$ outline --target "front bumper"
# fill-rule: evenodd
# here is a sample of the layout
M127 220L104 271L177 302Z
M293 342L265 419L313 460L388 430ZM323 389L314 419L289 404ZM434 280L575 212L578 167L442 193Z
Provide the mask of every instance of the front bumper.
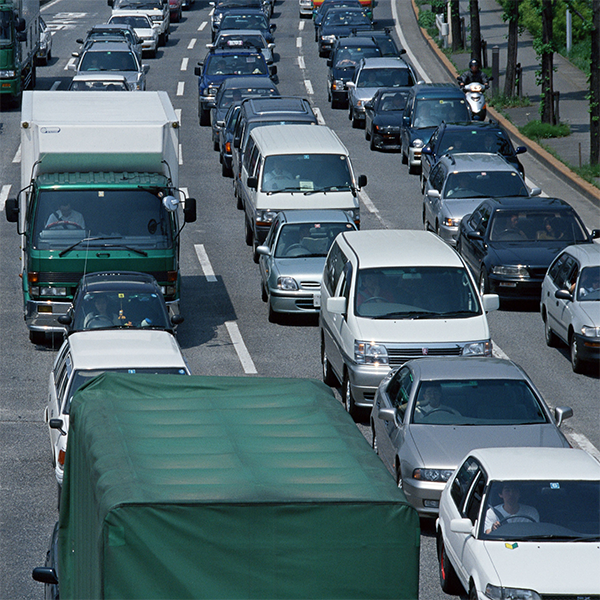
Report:
M416 148L410 147L408 151L408 162L411 167L421 167L421 148Z
M383 377L389 373L390 369L389 365L368 365L351 363L353 364L347 364L351 391L355 404L360 407L372 407L375 393Z
M60 315L66 314L72 303L68 300L62 301L46 300L43 301L31 300L26 301L25 316L25 321L29 330L33 331L49 333L55 332L62 333L65 331L64 326L60 325L57 320Z
M456 248L458 238L459 226L447 226L442 223L439 228L439 233L440 237L450 245Z
M542 279L533 278L527 279L522 279L502 277L490 273L488 277L489 280L490 292L498 294L502 298L507 299L536 300L540 300Z
M578 354L581 360L588 361L596 361L600 360L600 338L593 338L584 336L580 334L575 334Z
M273 311L279 313L307 313L314 314L320 312L320 291L313 292L309 292L303 289L296 291L283 291L278 288L274 289L270 287L269 292Z
M428 516L430 517L437 516L439 509L439 502L442 491L445 486L445 482L436 482L416 480L410 476L403 475L402 484L402 489L411 505L416 509L420 516Z
M158 38L142 38L142 51L148 50L153 51L157 49L158 45Z

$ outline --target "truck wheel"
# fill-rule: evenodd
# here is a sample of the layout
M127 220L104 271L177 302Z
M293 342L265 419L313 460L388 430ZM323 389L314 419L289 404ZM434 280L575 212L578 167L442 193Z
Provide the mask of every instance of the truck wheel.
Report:
M159 46L165 46L166 44L166 35L167 34L163 33L159 35L159 40L158 42Z
M222 162L222 176L227 177L232 177L233 174L231 168L227 167L224 160Z
M347 372L344 377L343 388L343 397L344 405L347 411L354 420L358 415L358 411L352 393L351 386Z
M40 331L30 331L29 334L30 341L34 344L39 345L43 345L45 342L45 333Z
M448 594L455 595L463 594L463 588L454 569L447 556L447 555L441 534L440 532L438 539L438 559L440 584L443 591Z

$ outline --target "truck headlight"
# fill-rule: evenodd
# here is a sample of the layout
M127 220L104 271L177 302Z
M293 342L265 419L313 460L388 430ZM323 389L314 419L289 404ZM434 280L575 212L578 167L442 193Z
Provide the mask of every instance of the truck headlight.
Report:
M299 287L295 279L291 277L278 277L277 282L277 287L282 290L287 291L295 291L299 289Z
M584 326L581 328L581 332L583 336L592 338L599 337L600 337L600 327L596 327Z
M0 78L14 78L16 75L16 71L11 69L7 70L0 70Z
M492 274L508 277L528 279L529 275L527 268L521 266L515 265L498 265L491 268Z
M491 355L492 351L492 343L490 339L485 341L475 342L467 344L462 348L461 356L487 356Z
M335 91L343 91L345 88L345 84L343 81L339 80L334 80L332 84L332 90Z
M355 341L354 346L355 360L357 364L389 365L389 359L386 347L384 345L375 343L376 342Z
M485 590L485 595L492 600L541 600L540 595L536 592L532 590L496 586L488 583Z
M269 226L277 215L277 211L267 210L258 210L256 213L256 224L263 226Z
M418 468L413 471L413 478L419 480L423 481L436 482L447 482L454 470L442 469L438 469Z
M67 287L40 287L40 296L67 296Z

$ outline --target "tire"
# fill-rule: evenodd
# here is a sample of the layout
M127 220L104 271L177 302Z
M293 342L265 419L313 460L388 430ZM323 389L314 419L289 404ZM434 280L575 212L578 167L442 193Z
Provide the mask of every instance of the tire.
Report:
M469 600L478 600L478 597L477 592L472 582L469 589Z
M544 324L545 342L548 347L558 347L559 341L556 335L550 327L548 317L546 313L543 320Z
M367 141L371 140L372 136L372 134L370 130L366 127L366 123L365 126L365 138Z
M321 345L321 352L322 372L323 382L330 387L334 387L338 385L338 381L336 376L331 367L331 365L327 357L324 345L324 341L322 338Z
M236 205L237 209L242 210L244 209L244 206L243 201L241 195L238 194L237 196L237 200ZM231 176L233 177L233 172Z
M401 158L402 164L408 164L408 157L404 151L404 148L402 143L401 150Z
M421 178L420 176L421 182L421 193L424 194L425 194L426 183L426 179L423 176L423 172L421 168Z
M352 128L358 129L362 127L363 123L362 124L362 120L355 118L353 114L352 119Z
M479 289L480 295L488 294L490 291L489 279L486 271L483 269L480 274L479 281Z
M376 145L375 144L374 136L373 132L371 132L370 137L370 146L369 146L371 151L376 151L377 149Z
M269 300L267 291L265 286L263 282L261 280L261 298L263 302L267 302Z
M231 168L227 167L224 160L223 162L222 160L222 176L231 178L233 174Z
M29 331L29 336L30 342L36 345L44 345L45 343L46 335L45 337L45 332L41 331Z
M247 218L245 218L245 241L248 246L252 246L253 244L253 232Z
M157 54L157 50L155 47L154 49L149 51L149 57L152 58L156 58Z
M577 339L572 331L569 338L569 343L571 363L572 368L573 372L580 374L585 372L585 362L581 359L578 346Z
M213 141L213 150L217 152L221 151L220 150L220 145L218 139L217 141Z
M200 126L208 126L210 123L210 111L204 110L206 109L201 109L200 114L199 122Z
M458 595L463 593L463 589L455 570L448 558L441 534L439 534L438 543L438 560L440 584L442 590L447 594L454 595Z
M159 35L158 45L161 46L165 46L166 44L166 35L167 34L163 33Z
M343 396L344 405L347 411L353 419L356 419L358 415L358 408L356 407L354 399L352 395L350 382L347 372L344 377L343 388L342 392Z
M420 166L415 166L411 164L409 164L408 171L409 174L416 174L420 172Z

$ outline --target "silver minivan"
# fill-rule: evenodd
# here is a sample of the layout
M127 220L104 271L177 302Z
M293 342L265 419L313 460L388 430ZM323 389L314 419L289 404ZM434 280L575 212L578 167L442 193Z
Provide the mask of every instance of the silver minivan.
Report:
M373 230L341 233L335 240L327 256L321 287L320 337L324 381L330 386L342 382L344 403L349 413L356 418L362 408L371 407L378 384L389 371L410 359L432 356L491 356L492 348L486 311L496 310L500 304L496 294L480 296L471 274L460 256L438 236L430 232L405 230Z
M245 212L246 243L254 248L254 260L258 262L257 248L265 239L275 216L280 210L311 209L342 209L358 227L360 222L358 191L368 183L365 175L355 177L348 151L334 131L325 126L303 125L274 125L257 128L251 132L242 157L240 181L240 191Z

